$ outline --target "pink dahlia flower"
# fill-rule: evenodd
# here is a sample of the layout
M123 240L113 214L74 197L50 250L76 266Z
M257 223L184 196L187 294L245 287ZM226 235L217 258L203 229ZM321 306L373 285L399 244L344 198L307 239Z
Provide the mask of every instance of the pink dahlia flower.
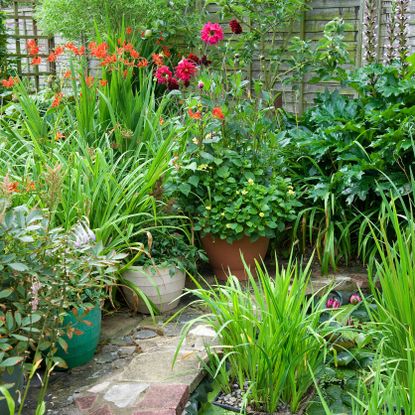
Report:
M175 72L176 77L186 83L188 83L192 77L196 74L197 70L195 63L191 60L185 58L180 61L177 66Z
M208 22L203 27L201 31L201 40L210 45L214 45L216 44L224 38L224 33L222 28L218 23L214 23Z
M158 67L155 73L155 77L156 77L159 84L168 84L171 79L173 75L168 66L164 65L159 67Z
M362 300L362 299L359 294L355 293L351 295L350 300L349 299L350 304L355 305L363 301Z
M331 309L336 309L340 307L341 306L340 301L335 298L329 298L326 303L326 308Z

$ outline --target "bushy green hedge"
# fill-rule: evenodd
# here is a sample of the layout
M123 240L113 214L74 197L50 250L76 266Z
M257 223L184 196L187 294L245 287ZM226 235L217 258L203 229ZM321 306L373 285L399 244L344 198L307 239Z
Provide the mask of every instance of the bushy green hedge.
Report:
M156 29L173 34L183 32L187 26L190 30L192 25L183 18L188 15L187 10L191 5L194 13L194 6L192 0L61 0L41 0L38 6L36 16L42 29L49 34L60 34L67 39L72 40L78 39L82 36L95 33L94 20L99 29L105 29L109 26L113 29L118 29L124 17L126 24L139 30Z

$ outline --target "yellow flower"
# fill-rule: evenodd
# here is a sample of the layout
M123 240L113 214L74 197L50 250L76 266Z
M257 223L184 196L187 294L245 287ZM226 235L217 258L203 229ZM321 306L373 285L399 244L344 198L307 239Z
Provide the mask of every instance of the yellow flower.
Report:
M254 181L251 177L248 181L249 186L250 185L253 185L254 183Z
M232 225L228 223L227 225L226 223L226 228L230 229Z
M287 194L291 196L295 195L295 193L291 188L290 191L289 189L287 193L289 193Z
M207 133L209 134L206 134L205 138L209 140L210 139L212 138L212 134L211 133Z
M249 192L245 189L243 189L241 192L242 195L245 195Z
M210 211L212 207L209 205L208 205L204 208L209 211Z
M262 219L265 215L263 212L260 212L259 215Z
M199 140L197 138L193 138L192 141L194 144L198 145L199 144Z
M208 167L208 165L206 164L201 164L198 166L198 170L202 170L202 171L207 169Z

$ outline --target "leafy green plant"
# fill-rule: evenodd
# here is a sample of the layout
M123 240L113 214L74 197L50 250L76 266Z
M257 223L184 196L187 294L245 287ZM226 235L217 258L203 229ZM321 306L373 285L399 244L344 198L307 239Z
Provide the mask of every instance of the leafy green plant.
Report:
M151 30L173 35L182 35L187 33L191 24L186 27L186 23L196 22L200 15L195 10L192 3L186 0L175 0L171 4L165 0L157 0L149 2L145 0L135 0L131 1L121 0L110 1L88 0L87 8L82 0L69 1L65 0L43 0L38 4L36 16L40 26L46 33L63 35L64 38L71 40L78 40L83 37L87 38L94 35L95 31L94 23L102 30L109 29L113 32L119 30L124 19L127 26L131 26L139 35L142 31L149 30L148 36L152 36Z
M410 170L414 163L412 142L413 132L412 75L401 76L401 66L397 63L387 66L375 64L347 72L344 84L354 89L357 97L344 96L337 91L325 92L318 97L313 108L309 109L300 120L290 117L286 118L286 128L280 136L282 148L281 157L290 172L294 185L302 190L301 201L305 206L298 219L294 231L305 246L307 240L316 247L325 273L331 266L334 270L341 259L347 264L358 255L357 243L360 227L358 212L362 212L367 216L376 215L381 205L380 190L389 188L391 179L398 193L404 195L410 191Z
M170 221L164 221L152 231L147 231L147 241L143 243L142 255L136 260L135 265L140 265L146 268L154 269L155 273L158 267L165 268L171 268L171 272L174 274L176 268L194 275L197 273L197 266L198 262L207 260L206 256L202 250L196 247L192 240L192 235L187 234L186 226L182 227L177 223Z
M237 72L227 78L227 88L221 89L221 77L209 76L202 78L203 88L197 96L191 96L188 101L188 111L183 121L183 137L180 152L184 155L175 163L176 167L170 189L183 211L193 219L195 230L201 231L203 235L211 234L231 242L248 236L253 240L263 237L272 238L286 229L287 222L293 221L295 209L298 205L294 191L289 179L279 175L272 165L273 123L273 108L267 106L269 96L265 93L256 100L247 98L247 85L241 73Z
M311 262L302 270L292 259L285 268L277 268L274 280L258 263L257 269L258 281L253 276L248 268L249 282L248 287L242 288L237 278L230 278L225 286L218 286L203 288L198 284L197 289L188 291L197 298L196 304L207 308L209 313L186 324L181 342L192 326L199 323L203 323L213 328L219 335L219 347L209 347L211 371L220 382L223 391L227 392L235 381L242 389L246 381L249 385L245 402L254 409L273 413L281 403L287 404L294 413L304 405L304 400L312 388L313 381L308 368L317 371L323 359L323 340L317 333L322 308L319 302L315 303L315 297L308 297L306 292Z
M85 223L80 223L69 232L51 228L45 212L30 210L25 205L10 209L8 199L1 199L0 222L0 268L2 272L2 280L0 286L1 307L0 318L0 372L7 368L25 364L27 367L28 381L18 406L18 415L22 414L24 404L31 382L41 363L45 361L46 369L38 399L37 413L42 413L48 381L51 372L57 365L65 367L65 362L54 354L59 344L64 350L68 347L61 335L73 328L63 326L63 319L67 312L74 307L85 306L94 306L108 296L108 290L114 283L117 263L123 257L114 253L102 255L103 245L95 242L95 236ZM34 356L30 364L29 357Z
M386 194L382 193L385 209L384 214L379 219L379 223L370 223L372 234L376 247L376 252L369 264L368 271L377 305L377 310L372 317L379 323L385 337L384 355L389 359L395 359L399 362L398 369L398 376L405 379L409 370L408 365L415 360L415 320L413 315L415 282L414 261L412 253L415 246L415 225L413 213L414 202L412 198L406 201L402 199L387 199ZM402 213L397 209L402 209Z

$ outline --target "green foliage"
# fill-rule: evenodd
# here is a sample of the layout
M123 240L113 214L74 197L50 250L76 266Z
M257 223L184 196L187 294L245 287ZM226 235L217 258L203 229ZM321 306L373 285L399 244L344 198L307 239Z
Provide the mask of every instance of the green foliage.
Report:
M339 260L343 259L346 263L357 254L356 243L359 230L358 211L369 215L378 211L381 201L378 191L389 187L389 177L400 195L410 191L409 173L414 163L412 138L415 104L413 97L414 88L411 76L403 77L400 65L384 66L376 64L348 72L344 84L354 89L356 94L352 97L342 95L337 91L331 92L327 91L320 95L313 106L298 120L288 117L286 123L286 130L281 133L280 140L284 162L291 173L294 185L303 189L302 203L306 206L297 221L295 232L301 232L303 244L307 241L316 246L325 272L331 267L335 269Z
M131 26L138 34L147 29L153 29L168 35L184 35L191 28L191 24L187 26L200 16L195 13L193 2L186 0L175 0L171 1L165 0L104 0L40 0L36 14L40 27L48 34L61 34L66 40L78 40L83 37L89 38L95 34L94 21L100 31L109 29L110 32L118 32L124 19L127 26Z
M53 367L57 365L65 368L65 362L55 354L58 343L62 348L68 347L61 337L66 329L63 323L65 315L70 309L81 305L94 307L101 300L107 297L107 288L114 284L116 265L122 257L114 253L107 255L102 254L102 244L96 243L94 235L84 223L80 223L70 232L51 228L45 212L30 210L24 206L9 208L7 200L1 198L0 225L0 269L2 276L0 287L0 373L10 367L27 363L28 373L27 385L23 395L18 404L18 414L21 415L31 380L44 359L46 365L46 369L39 396L38 412L44 405L43 401L46 391L48 378ZM34 361L29 363L32 356Z
M232 36L232 43L227 44L227 52L231 50L238 54L241 65L245 65L259 57L260 62L259 77L264 84L265 90L272 91L279 78L278 73L283 62L282 58L287 51L288 38L284 38L284 31L289 32L293 24L297 23L301 15L307 8L308 0L277 0L273 1L265 0L254 1L250 0L208 0L207 5L212 3L220 5L221 18L225 20L236 19L243 25L243 33Z
M192 235L187 233L186 224L186 220L181 224L176 220L164 220L152 231L147 233L147 241L143 243L142 254L138 259L136 264L146 267L163 267L172 268L172 272L175 272L174 267L194 275L197 273L197 265L199 261L207 261L206 256L202 250L197 248L192 240Z
M245 235L254 240L262 236L272 238L285 230L287 222L294 220L294 209L298 204L289 179L280 176L272 166L275 135L272 130L276 123L272 106L268 106L270 97L265 91L262 95L258 85L258 99L249 98L247 91L247 84L240 71L225 78L219 77L201 77L205 85L199 95L188 98L188 114L184 115L182 141L179 151L183 154L177 162L170 191L173 191L180 208L194 220L195 229L205 235L212 234L230 242L240 239ZM228 84L223 88L222 80Z
M218 333L220 346L208 347L209 362L208 367L225 392L229 390L230 384L237 382L242 390L244 385L248 381L248 393L244 401L254 409L271 413L275 412L280 403L286 403L294 413L301 407L304 398L313 382L309 368L316 372L323 359L322 346L323 340L316 332L320 324L321 304L312 297L308 298L306 292L311 262L302 271L295 262L290 261L285 268L277 268L274 280L258 264L257 269L258 281L247 268L249 286L242 288L237 278L230 278L225 286L203 287L188 291L197 298L196 304L208 308L208 313L187 324L183 333L183 338L194 324L203 323L211 327Z
M415 360L415 321L413 312L415 305L415 264L413 254L413 250L415 246L415 225L413 213L414 202L412 198L408 201L392 199L388 200L385 194L382 195L386 210L379 218L379 222L370 223L371 232L376 248L376 253L370 262L368 270L378 307L373 317L381 325L385 339L384 353L387 358L394 359L399 362L397 375L406 380L410 369L408 365Z

